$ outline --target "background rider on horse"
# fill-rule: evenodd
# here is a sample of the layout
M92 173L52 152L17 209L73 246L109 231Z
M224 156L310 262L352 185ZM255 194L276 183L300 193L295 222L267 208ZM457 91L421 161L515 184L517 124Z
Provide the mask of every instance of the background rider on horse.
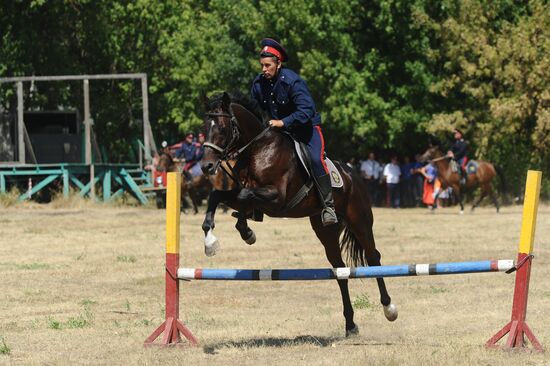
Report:
M193 142L194 136L192 133L187 133L185 140L175 154L177 159L179 159L185 162L182 173L188 180L192 178L193 174L193 169L197 164L202 156L200 148L194 140ZM200 171L200 166L198 170Z
M467 153L468 151L468 146L465 140L464 140L462 131L458 129L454 129L454 135L455 141L448 152L448 156L452 157L457 163L458 167L458 171L461 177L460 182L461 185L464 185L466 181L466 165L468 161Z
M324 227L338 222L334 207L331 183L329 172L324 160L324 140L320 125L321 121L321 116L316 110L315 104L305 82L298 74L282 65L288 58L286 51L278 42L270 38L262 39L261 46L260 61L262 72L254 79L251 90L252 97L256 100L264 111L268 113L271 118L269 125L275 128L280 128L290 132L295 139L305 144L308 148L312 165L314 180L320 194L323 207L321 216Z

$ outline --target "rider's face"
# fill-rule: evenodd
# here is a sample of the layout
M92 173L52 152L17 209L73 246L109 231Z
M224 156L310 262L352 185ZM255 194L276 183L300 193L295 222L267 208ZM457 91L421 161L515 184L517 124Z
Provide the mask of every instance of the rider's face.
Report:
M275 60L271 57L265 57L260 59L260 64L262 68L262 73L266 79L272 79L276 76L278 71L280 67L280 62L278 61L273 61Z

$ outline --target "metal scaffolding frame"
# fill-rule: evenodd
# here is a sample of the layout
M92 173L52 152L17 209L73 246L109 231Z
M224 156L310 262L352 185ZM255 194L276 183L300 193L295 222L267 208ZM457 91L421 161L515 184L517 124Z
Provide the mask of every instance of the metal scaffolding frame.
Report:
M17 89L17 147L18 165L10 164L14 168L19 167L23 168L35 165L36 164L27 164L26 154L27 142L30 146L30 140L25 139L25 133L23 87L24 82L74 81L83 81L84 111L85 156L84 167L88 168L90 179L87 190L83 190L81 194L89 194L91 198L95 198L94 184L103 176L110 177L111 173L104 173L105 167L110 164L102 164L98 165L100 176L95 177L95 163L92 158L92 121L90 110L90 103L89 84L90 80L107 80L140 79L141 83L143 122L143 150L146 156L143 156L142 148L139 149L139 168L143 171L144 165L152 162L152 154L157 152L149 118L147 73L123 73L121 74L66 75L52 76L39 76L5 77L0 78L0 84L9 83L16 83ZM134 193L143 204L146 198L140 196L141 192L138 187L128 183L129 178L118 179ZM7 171L0 175L0 188L5 189L5 174L16 175L20 173ZM68 187L68 175L64 175L64 186ZM124 169L121 174L125 177L129 176ZM61 172L65 174L65 167ZM82 184L76 184L81 188ZM109 172L114 168L110 167Z
M24 119L23 82L60 81L83 80L84 102L84 116L85 138L85 165L93 165L92 159L91 136L91 124L89 86L89 80L141 79L142 104L143 118L143 140L145 148L145 159L149 162L151 158L151 152L157 151L153 137L149 118L148 97L148 88L147 75L144 73L125 73L121 74L105 74L83 75L36 76L12 77L4 77L0 78L0 84L5 83L17 83L17 113L18 155L20 164L26 164L24 133ZM143 167L143 157L140 149L140 167Z

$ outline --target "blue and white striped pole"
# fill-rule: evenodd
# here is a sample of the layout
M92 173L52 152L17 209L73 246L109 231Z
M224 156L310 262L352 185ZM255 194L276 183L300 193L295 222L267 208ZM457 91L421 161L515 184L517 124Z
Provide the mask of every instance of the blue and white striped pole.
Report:
M457 274L492 272L501 272L506 271L514 267L514 260L486 260L484 261L439 263L431 264L419 264L384 266L307 269L267 269L263 270L245 269L215 269L179 268L177 272L178 279L183 280L239 280L243 281L266 280L319 280L365 278L396 277L430 275Z

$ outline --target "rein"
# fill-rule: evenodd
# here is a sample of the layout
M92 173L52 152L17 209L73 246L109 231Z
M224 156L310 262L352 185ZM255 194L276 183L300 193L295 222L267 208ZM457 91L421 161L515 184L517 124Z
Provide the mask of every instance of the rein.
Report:
M430 162L435 162L440 161L446 159L450 159L451 157L446 155L444 156L442 156L438 158L432 159L431 158Z

